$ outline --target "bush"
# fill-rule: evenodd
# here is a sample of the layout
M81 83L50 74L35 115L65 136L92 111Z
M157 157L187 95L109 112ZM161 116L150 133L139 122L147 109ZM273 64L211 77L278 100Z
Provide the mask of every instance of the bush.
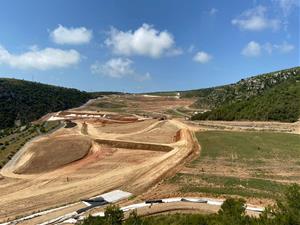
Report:
M250 217L246 216L246 210L245 206L246 202L244 199L239 199L229 198L222 204L221 208L218 213L217 220L220 224L227 225L234 225L232 224L239 225L243 225L250 224Z
M103 218L99 217L92 217L90 216L83 220L82 225L122 225L124 217L123 211L117 206L115 205L110 205L108 206L107 206L105 211L105 215Z
M108 225L122 225L122 220L124 219L124 215L123 212L118 206L114 205L110 205L106 208L105 213L105 220Z
M300 186L296 184L292 184L294 185L289 186L287 190L283 199L277 201L276 205L272 207L269 207L261 216L262 220L265 220L270 219L273 223L271 224L286 225L299 225L300 223Z
M106 225L105 220L103 217L93 217L89 215L88 217L83 220L82 225Z
M142 219L137 215L137 211L135 210L134 210L130 212L129 218L125 221L124 225L142 225L143 223Z
M41 127L40 130L41 133L45 133L46 131L47 130L43 127Z

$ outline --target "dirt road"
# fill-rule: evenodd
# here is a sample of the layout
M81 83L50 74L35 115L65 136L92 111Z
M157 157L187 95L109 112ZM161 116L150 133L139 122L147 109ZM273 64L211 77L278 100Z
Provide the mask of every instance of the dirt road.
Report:
M20 160L24 160L24 156L32 144L40 141L39 139L27 144L1 172L4 179L0 180L0 221L5 221L21 215L26 215L39 210L43 210L78 201L83 198L88 198L118 188L131 192L137 195L155 184L166 176L173 173L178 166L198 151L198 144L194 141L192 132L184 128L180 122L170 121L166 121L181 130L179 141L165 145L170 146L173 150L167 152L163 152L147 150L119 148L113 148L109 146L101 145L94 143L88 155L82 159L50 172L35 174L15 174L14 172ZM76 128L68 129L62 128L49 136L48 138L63 137L68 137L75 134L80 135L81 126L79 124ZM121 134L105 134L101 132L93 132L93 126L89 126L89 134L92 139L96 138L104 138L111 137L113 141ZM162 122L159 121L149 124L141 130L132 132L135 135L149 131ZM53 213L53 216L62 215L70 209L66 208L64 210ZM38 220L48 220L51 215L45 215ZM71 208L79 209L83 206L76 205ZM47 151L47 149L39 149L42 151Z

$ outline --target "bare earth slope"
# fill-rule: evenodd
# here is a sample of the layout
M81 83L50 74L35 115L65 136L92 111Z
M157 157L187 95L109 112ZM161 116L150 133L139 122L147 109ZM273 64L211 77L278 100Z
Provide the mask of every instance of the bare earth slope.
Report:
M30 174L46 172L53 170L73 162L81 159L88 154L88 152L91 146L91 141L89 138L82 136L77 136L75 136L48 138L46 138L34 143L29 150L22 157L18 163L16 170L14 172L18 174Z
M172 121L145 120L144 122L127 122L128 132L126 132L126 123L121 122L119 130L115 116L111 123L108 115L106 118L78 118L74 120L78 125L72 128L62 128L45 137L41 137L27 144L11 161L1 172L4 178L0 180L0 222L21 215L25 215L38 210L43 210L65 204L78 201L83 198L88 198L117 188L137 194L142 193L166 176L175 172L177 167L187 160L198 151L198 144L193 138L193 134L187 129ZM138 140L132 138L149 131L152 137L148 141L145 136ZM163 135L168 141L161 141L164 128L171 129ZM120 139L130 144L124 145L116 144ZM83 206L79 204L71 207L79 209ZM57 114L56 118L67 116ZM96 140L103 139L105 143ZM162 152L156 146L161 146ZM62 215L67 209L61 211ZM151 133L153 129L157 132ZM86 132L82 132L84 127ZM180 130L180 135L176 134ZM176 140L173 138L177 135Z

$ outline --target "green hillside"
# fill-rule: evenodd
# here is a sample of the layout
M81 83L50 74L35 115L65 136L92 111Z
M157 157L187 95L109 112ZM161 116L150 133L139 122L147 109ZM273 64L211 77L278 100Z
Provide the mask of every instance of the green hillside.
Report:
M214 87L194 90L150 93L150 94L161 95L175 95L180 92L180 96L188 98L193 97L197 99L195 103L191 106L195 108L205 110L209 110L202 114L200 113L192 117L193 120L271 120L291 122L297 121L300 116L300 67L287 69L268 73L250 77L251 78L242 79L236 83L232 84Z
M84 92L74 89L59 87L39 83L20 80L2 78L4 79L0 79L0 128L12 127L17 123L23 124L35 120L48 113L79 106L87 101L91 97L89 93Z
M251 98L260 95L270 89L278 85L287 81L292 80L299 79L300 75L300 67L293 68L255 76L241 80L236 83L228 85L196 90L193 90L181 92L181 97L197 97L198 99L194 105L196 108L211 109L223 105L250 99Z
M292 79L290 80L270 89L266 91L260 95L255 96L245 100L239 101L232 103L228 103L220 106L210 111L208 111L202 114L198 114L192 117L192 119L197 120L265 120L272 120L288 122L293 122L297 121L300 117L300 79L296 80Z

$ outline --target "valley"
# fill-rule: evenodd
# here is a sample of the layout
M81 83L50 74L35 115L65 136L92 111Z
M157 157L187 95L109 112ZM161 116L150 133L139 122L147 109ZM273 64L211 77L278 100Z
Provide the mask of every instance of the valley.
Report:
M273 202L274 198L282 193L288 183L299 182L299 166L298 157L299 145L298 123L262 122L242 122L192 121L186 120L186 116L178 114L174 115L174 110L185 108L187 114L193 114L197 109L190 107L195 99L166 96L135 95L112 95L94 99L80 107L49 114L41 119L43 123L59 122L65 125L50 133L39 136L26 143L1 170L0 191L0 220L5 221L37 212L66 205L63 209L21 222L19 224L32 224L44 222L85 207L80 200L118 189L131 193L135 196L119 203L123 205L151 199L191 196L196 197L225 198L229 196L241 196L246 198L248 203L261 207ZM94 209L89 213L94 213L98 211ZM289 167L284 163L289 160Z

